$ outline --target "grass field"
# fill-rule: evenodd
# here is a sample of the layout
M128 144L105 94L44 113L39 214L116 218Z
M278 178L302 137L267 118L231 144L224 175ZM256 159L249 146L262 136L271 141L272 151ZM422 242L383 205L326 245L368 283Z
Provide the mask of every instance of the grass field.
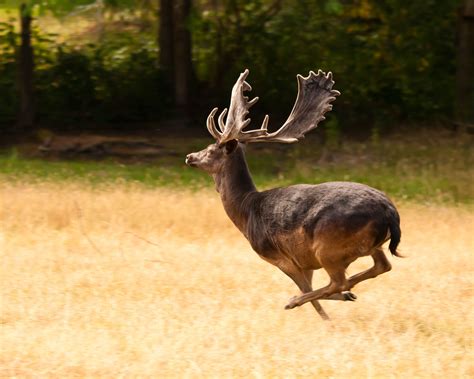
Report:
M394 267L391 272L361 284L353 290L359 297L355 303L323 302L332 322L322 322L309 304L289 312L283 309L288 299L297 293L295 285L274 267L259 259L225 216L216 193L210 189L193 191L118 184L99 187L65 182L53 183L6 182L0 185L1 213L1 294L0 377L253 377L429 377L462 378L473 377L473 215L471 205L422 205L399 201L403 232L400 250L407 258L391 258ZM362 260L349 268L351 274L366 267L370 261ZM315 286L326 284L326 276L322 272L315 275Z

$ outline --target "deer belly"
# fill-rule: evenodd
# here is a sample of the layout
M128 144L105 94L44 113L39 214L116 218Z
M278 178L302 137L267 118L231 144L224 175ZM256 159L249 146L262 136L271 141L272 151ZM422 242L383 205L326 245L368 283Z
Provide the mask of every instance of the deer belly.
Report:
M277 232L271 234L254 242L252 246L262 259L276 266L280 266L282 261L290 260L299 267L303 269L310 269L314 270L322 267L313 248L313 243L303 228L298 229L290 232L286 231L277 233Z

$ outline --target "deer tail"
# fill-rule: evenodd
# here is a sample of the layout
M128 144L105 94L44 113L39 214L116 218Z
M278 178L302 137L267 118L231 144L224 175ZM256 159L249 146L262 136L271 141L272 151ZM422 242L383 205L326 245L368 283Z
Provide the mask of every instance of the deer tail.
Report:
M403 257L402 255L397 252L397 248L400 242L401 238L400 219L398 214L396 210L393 210L394 212L390 218L389 227L390 234L390 238L389 249L392 255L399 257Z

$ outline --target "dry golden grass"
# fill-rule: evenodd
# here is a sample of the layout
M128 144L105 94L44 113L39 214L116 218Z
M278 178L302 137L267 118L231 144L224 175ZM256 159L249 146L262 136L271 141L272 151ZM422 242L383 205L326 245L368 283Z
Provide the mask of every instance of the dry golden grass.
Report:
M473 376L473 264L472 209L464 207L400 204L403 232L401 251L408 259L392 259L394 271L356 286L354 291L359 297L356 303L323 302L333 322L322 322L309 304L289 312L283 309L288 299L297 292L295 285L274 267L259 259L227 219L216 193L207 191L197 193L125 187L95 190L73 185L40 185L4 184L1 188L1 330L0 377L115 377L130 376L153 377L432 377L457 378ZM363 260L350 268L350 273L362 269L371 261ZM326 275L320 271L314 279L316 285L326 284Z

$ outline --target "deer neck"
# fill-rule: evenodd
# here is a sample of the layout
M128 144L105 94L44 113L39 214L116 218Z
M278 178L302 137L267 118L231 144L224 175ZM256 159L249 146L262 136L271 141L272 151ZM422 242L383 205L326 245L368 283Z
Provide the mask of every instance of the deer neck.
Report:
M216 189L219 193L225 210L228 216L241 232L245 233L247 222L251 208L250 203L253 196L257 191L248 168L243 149L239 146L235 152L228 157L219 173L213 175L216 185Z

